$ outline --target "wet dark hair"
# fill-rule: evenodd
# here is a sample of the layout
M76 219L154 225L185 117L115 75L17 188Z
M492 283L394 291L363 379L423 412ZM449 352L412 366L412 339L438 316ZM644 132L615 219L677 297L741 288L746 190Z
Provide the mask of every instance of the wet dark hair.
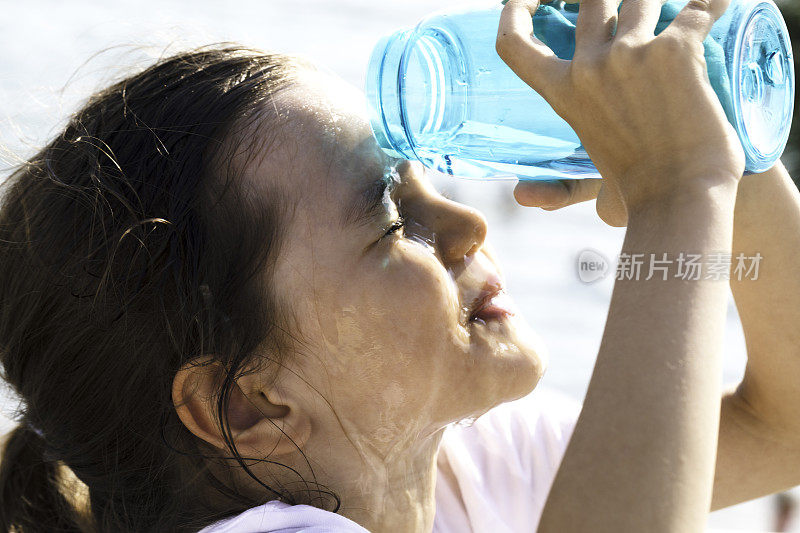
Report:
M235 378L264 364L281 364L274 356L285 352L289 342L287 313L269 292L269 281L290 207L289 194L270 184L258 195L241 180L242 161L267 150L279 132L278 117L269 117L271 95L292 83L292 73L311 65L297 58L226 45L217 45L174 55L92 96L55 139L8 178L0 218L0 356L5 378L22 400L23 422L8 437L0 470L0 529L14 532L101 531L196 531L212 522L273 499L304 504L295 493L261 482L264 498L252 499L211 475L201 442L180 423L170 392L176 371L200 355L211 355L224 369L217 399L217 416L233 458L253 476L233 445L226 412Z

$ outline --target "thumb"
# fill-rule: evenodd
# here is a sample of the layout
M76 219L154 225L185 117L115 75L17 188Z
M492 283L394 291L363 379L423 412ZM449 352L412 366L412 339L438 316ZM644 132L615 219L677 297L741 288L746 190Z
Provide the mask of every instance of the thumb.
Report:
M603 179L566 179L562 180L519 181L514 190L514 197L521 206L539 207L548 210L553 210L596 198L603 182Z

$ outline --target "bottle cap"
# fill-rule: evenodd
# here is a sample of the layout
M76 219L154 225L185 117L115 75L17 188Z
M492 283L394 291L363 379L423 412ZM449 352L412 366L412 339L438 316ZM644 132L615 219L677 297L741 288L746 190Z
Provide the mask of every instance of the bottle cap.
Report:
M771 2L756 3L746 16L735 41L731 74L732 80L734 114L736 118L736 126L747 160L747 168L752 172L761 172L767 170L779 159L785 148L788 139L793 111L795 86L793 58L788 31L778 8Z

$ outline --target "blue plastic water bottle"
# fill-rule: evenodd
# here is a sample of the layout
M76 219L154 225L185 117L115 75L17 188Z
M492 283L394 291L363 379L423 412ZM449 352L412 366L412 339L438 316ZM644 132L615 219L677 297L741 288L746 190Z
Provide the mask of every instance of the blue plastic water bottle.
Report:
M428 167L460 177L540 179L600 177L572 128L552 110L548 103L513 73L494 51L501 6L492 1L491 6L432 14L412 29L401 30L381 39L373 52L368 69L366 85L373 132L380 146L392 156L420 160ZM787 142L793 110L795 84L791 44L783 18L772 0L732 0L730 7L715 24L704 44L709 80L744 148L747 172L761 172L771 167L780 157ZM535 35L563 59L573 58L575 30L579 4L554 3L540 6L533 18ZM664 4L655 33L661 33L688 1L678 0Z

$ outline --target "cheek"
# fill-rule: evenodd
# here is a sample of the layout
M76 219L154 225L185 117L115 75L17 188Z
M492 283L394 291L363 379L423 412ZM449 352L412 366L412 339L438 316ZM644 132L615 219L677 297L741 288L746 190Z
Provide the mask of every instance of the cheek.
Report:
M413 243L396 241L362 263L349 280L344 280L322 297L327 301L317 301L316 321L327 352L340 364L342 372L350 372L367 380L385 381L389 377L430 372L429 364L433 365L438 355L452 347L453 337L459 333L459 312L457 292L452 279L434 256Z
M458 292L454 281L436 257L423 245L408 240L401 240L394 243L377 261L377 265L372 265L372 271L370 278L374 280L374 289L369 295L370 307L387 310L387 319L400 327L411 327L420 333L430 330L454 329L458 324L459 312Z
M411 404L430 401L419 392L431 389L431 381L441 381L442 368L460 334L458 293L452 279L436 257L423 246L409 241L399 240L389 243L362 260L356 268L338 271L316 272L313 290L294 291L294 299L307 351L311 356L304 358L304 374L321 390L327 391L339 410L355 409L366 401L384 413L402 408L417 413L422 407Z

